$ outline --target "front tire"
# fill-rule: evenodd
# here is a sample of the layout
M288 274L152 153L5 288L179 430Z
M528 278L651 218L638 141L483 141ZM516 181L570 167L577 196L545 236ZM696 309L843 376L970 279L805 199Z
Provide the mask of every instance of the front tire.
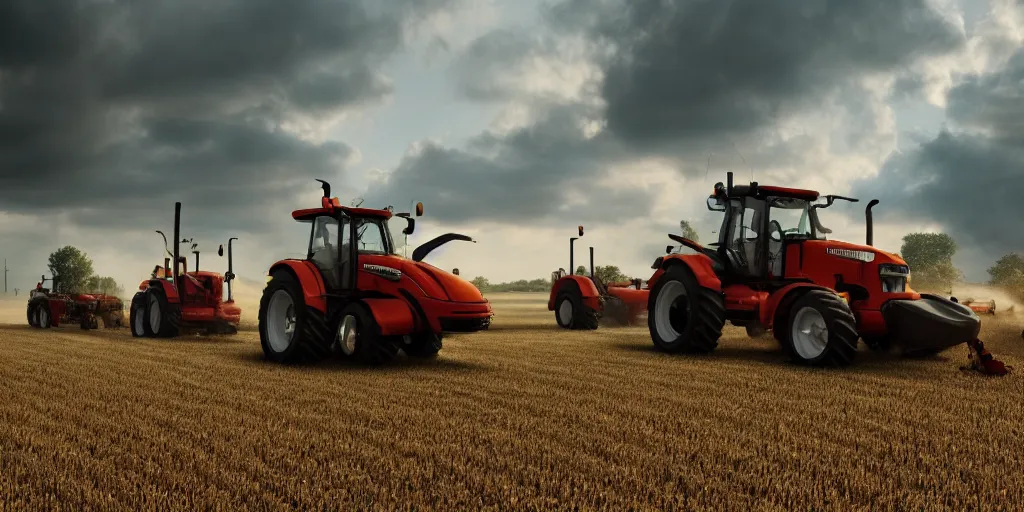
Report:
M847 303L834 293L823 290L809 290L794 303L787 323L789 350L792 360L797 363L806 365L839 367L849 365L855 357L858 338L855 318Z
M329 353L330 332L323 313L306 305L302 288L294 276L287 272L279 272L274 274L264 290L260 303L258 318L261 345L266 358L281 363L292 363L307 359L321 359Z
M403 351L410 357L423 358L435 357L443 347L443 335L429 332L422 333L411 335L411 343L402 346Z
M399 348L392 340L381 335L379 327L369 310L363 304L356 302L345 307L342 312L338 335L338 343L342 353L363 363L374 365L385 363L394 359L397 355Z
M27 307L27 319L30 326L35 328L39 328L38 317L38 305L39 301L30 301Z
M708 353L716 348L726 320L724 300L719 292L700 286L687 267L675 265L668 269L651 290L648 307L648 324L653 343L660 350L671 353Z

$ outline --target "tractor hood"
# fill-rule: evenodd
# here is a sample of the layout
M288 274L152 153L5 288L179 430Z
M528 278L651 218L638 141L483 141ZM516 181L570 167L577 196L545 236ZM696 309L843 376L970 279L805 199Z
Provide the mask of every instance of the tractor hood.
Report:
M405 272L415 279L418 283L422 283L421 279L417 274L438 284L442 287L449 300L459 302L485 302L481 292L471 283L457 276L426 263L405 260L403 268Z
M880 250L872 246L852 243L841 241L830 240L826 241L811 241L811 245L815 245L823 247L827 253L836 256L857 259L868 259L875 263L888 263L906 265L904 260L899 255Z
M471 283L459 277L424 262L419 262L396 255L376 255L372 256L361 256L360 260L364 270L373 273L378 273L377 268L382 267L400 270L403 276L412 280L431 298L460 302L479 303L486 302L480 291Z

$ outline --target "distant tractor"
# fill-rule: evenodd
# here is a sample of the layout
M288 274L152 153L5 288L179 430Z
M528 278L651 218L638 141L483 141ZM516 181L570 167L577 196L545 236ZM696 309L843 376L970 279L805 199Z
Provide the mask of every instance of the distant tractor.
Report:
M590 247L590 276L568 274L562 269L552 273L552 287L549 298L548 311L554 311L557 324L562 328L580 330L596 330L602 317L614 319L617 323L628 325L645 311L648 300L649 290L642 286L642 280L636 279L627 282L605 283L594 273L594 249ZM570 257L569 266L570 272L574 270L574 243L579 237L571 237L570 242ZM578 234L581 238L584 233L583 226L578 226Z
M795 362L813 365L847 365L854 359L859 337L872 349L902 348L904 354L928 354L974 340L980 331L980 319L971 309L940 296L917 293L908 287L909 265L898 256L872 247L872 199L865 211L867 227L866 245L827 240L828 229L819 222L818 211L830 207L835 200L859 201L848 197L828 195L823 204L817 191L771 186L733 185L732 173L728 173L728 184L717 183L707 202L708 210L724 212L718 243L705 246L675 235L668 235L695 253L659 256L651 268L648 326L655 346L667 352L712 352L717 346L725 321L748 328L748 332L770 330Z
M410 260L395 253L389 222L393 217L404 218L406 225L403 234L413 234L416 221L410 213L393 214L391 208L375 209L342 206L337 197L330 197L330 184L318 179L322 185L323 195L319 208L297 210L292 213L293 219L310 227L310 237L306 259L281 259L268 270L269 279L260 301L259 330L262 347L267 358L279 362L321 358L333 352L365 363L378 364L393 359L400 350L413 357L433 357L442 348L443 333L472 332L488 329L493 314L490 304L470 282L422 261L432 250L452 240L474 241L465 235L449 233L430 240L414 250ZM416 203L415 217L423 215L423 204Z
M130 324L133 337L158 337L167 338L177 336L184 330L201 330L211 334L235 334L241 317L241 308L235 305L231 291L231 282L235 277L233 270L232 237L228 242L228 270L226 274L199 270L199 253L196 243L192 245L196 270L189 272L187 268L187 259L179 254L180 243L191 243L192 239L182 240L180 233L181 202L175 202L173 253L167 246L166 236L161 231L157 231L164 239L166 256L163 266L157 265L149 279L142 281L130 305ZM226 282L228 290L227 300L223 300L223 287ZM218 249L218 256L224 256L224 249L222 244ZM171 260L175 262L171 270L170 265Z
M39 328L57 327L63 324L78 324L81 329L97 329L101 320L105 328L117 328L123 326L123 301L118 297L102 294L72 294L54 293L48 288L42 287L47 280L52 281L57 289L60 278L55 275L51 280L42 276L35 289L31 290L27 307L27 319L30 326Z
M969 298L958 303L968 307L976 313L979 314L983 314L996 315L996 304L994 299L990 300L976 300L972 298Z

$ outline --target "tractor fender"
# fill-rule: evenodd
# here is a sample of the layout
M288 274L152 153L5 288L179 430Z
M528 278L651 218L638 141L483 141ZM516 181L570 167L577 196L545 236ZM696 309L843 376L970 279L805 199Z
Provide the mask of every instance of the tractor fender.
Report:
M168 303L175 304L180 302L176 287L167 281L159 279L154 279L143 283L140 287L140 291L144 291L149 288L155 288L160 289L165 293Z
M326 290L323 279L313 263L303 260L287 259L279 261L271 266L268 272L270 276L279 271L291 273L302 287L305 304L325 314L327 309Z
M662 276L667 269L674 265L685 265L690 271L700 286L720 293L722 289L721 281L714 271L711 258L703 254L670 254L659 258L655 262L656 271L648 281L648 289L653 288L658 279Z
M761 305L759 313L760 324L766 328L772 328L779 314L788 314L788 305L793 303L789 298L794 298L798 295L810 289L820 289L835 293L831 288L812 283L792 283L772 293ZM780 310L780 305L784 306Z
M595 310L600 310L600 299L601 295L593 281L588 276L572 275L566 275L556 281L552 287L549 298L548 307L548 311L553 311L557 295L565 288L575 286L581 293L584 305Z
M413 311L408 304L398 298L368 298L362 300L369 310L380 329L380 333L385 336L406 335L415 331L415 319Z

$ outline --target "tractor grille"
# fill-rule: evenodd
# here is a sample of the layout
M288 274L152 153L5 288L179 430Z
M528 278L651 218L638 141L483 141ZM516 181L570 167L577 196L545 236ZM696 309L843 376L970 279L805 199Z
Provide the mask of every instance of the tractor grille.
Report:
M906 291L906 285L907 279L910 273L908 265L886 264L879 265L879 272L883 293L902 293Z

